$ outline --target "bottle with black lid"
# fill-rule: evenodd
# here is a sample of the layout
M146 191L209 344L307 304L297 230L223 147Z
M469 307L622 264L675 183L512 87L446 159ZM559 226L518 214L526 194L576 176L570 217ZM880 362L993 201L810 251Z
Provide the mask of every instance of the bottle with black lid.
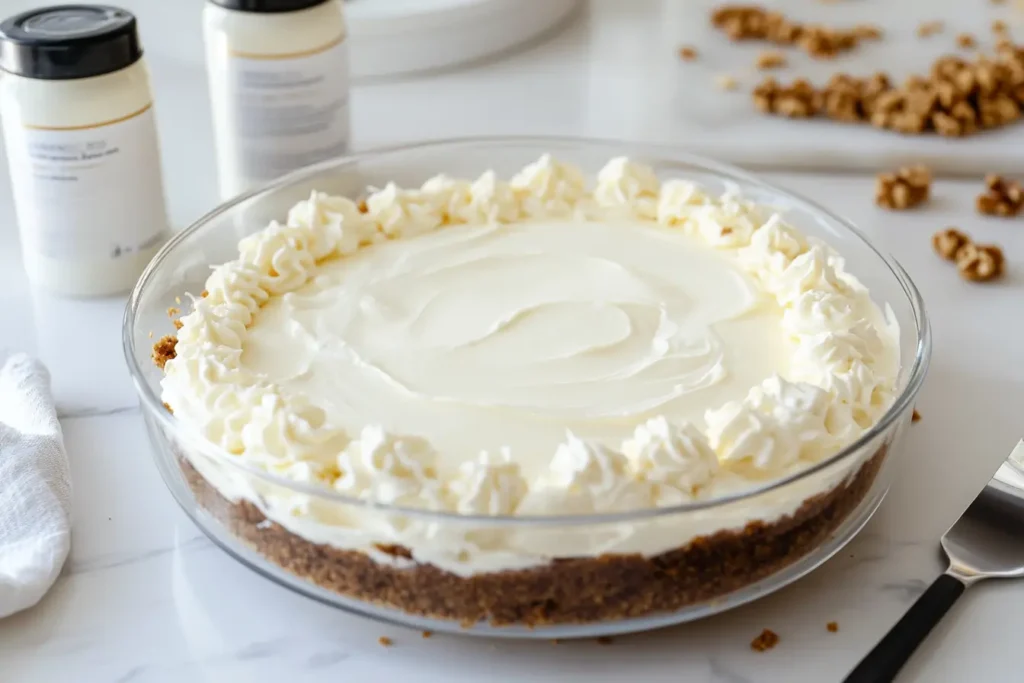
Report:
M126 10L104 5L66 5L29 10L0 22L0 107L26 272L34 283L58 293L73 296L101 296L125 291L132 286L167 234L167 218L150 83L134 16Z
M226 199L295 169L346 153L349 142L349 72L345 22L341 0L207 0L204 16L204 32L221 195Z

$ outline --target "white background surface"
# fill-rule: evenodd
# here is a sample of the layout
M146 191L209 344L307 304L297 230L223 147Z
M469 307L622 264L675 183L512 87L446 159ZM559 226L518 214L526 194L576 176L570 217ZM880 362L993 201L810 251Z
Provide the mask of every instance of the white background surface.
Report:
M875 519L848 549L800 583L753 605L690 625L621 639L606 648L592 643L509 643L444 636L424 640L416 633L345 615L272 585L223 555L179 512L157 476L120 349L120 325L124 299L70 302L30 291L21 270L7 180L0 178L0 347L34 351L50 366L75 483L75 524L72 557L53 592L36 609L0 622L0 683L137 683L403 680L435 683L491 681L822 683L839 680L942 569L936 540L984 484L1024 431L1024 221L979 218L971 208L981 180L937 182L934 200L921 211L893 214L874 208L872 177L772 172L767 177L848 216L904 265L926 296L936 345L930 375L918 404L924 420L910 428L894 488ZM610 17L641 26L617 1L598 2L563 33L520 54L465 70L406 82L359 86L352 96L356 147L417 138L487 133L564 133L685 143L702 141L665 126L669 102L684 91L637 102L626 95L639 92L644 74L616 68L615 54L639 48ZM136 0L150 49L172 217L179 228L211 207L217 197L194 0L170 3ZM972 588L914 659L901 681L1021 681L1019 649L1024 585L1005 582ZM1011 263L1007 279L993 286L968 285L930 251L930 234L947 225L959 225L979 239L1002 244ZM748 644L766 626L783 639L773 651L757 654ZM643 54L651 73L677 66L670 50ZM678 11L680 3L637 2L639 14L658 6ZM3 14L33 3L0 1ZM376 644L382 634L396 641L388 650ZM841 626L835 635L824 629L833 619Z

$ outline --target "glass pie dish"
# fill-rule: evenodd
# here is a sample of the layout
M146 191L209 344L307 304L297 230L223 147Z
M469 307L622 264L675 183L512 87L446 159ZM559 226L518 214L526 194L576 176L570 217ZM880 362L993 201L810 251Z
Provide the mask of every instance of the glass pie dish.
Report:
M831 557L863 527L882 500L931 355L929 329L921 296L902 268L875 248L848 223L807 200L767 184L743 172L669 148L578 139L505 137L440 141L372 151L306 168L215 209L169 242L148 267L131 296L124 320L123 343L159 469L175 500L213 541L248 567L300 593L351 612L429 630L524 638L590 637L644 630L700 618L748 602L793 582ZM611 157L628 156L651 166L661 177L690 179L715 192L730 190L777 210L797 229L834 247L899 329L900 366L893 403L873 425L840 452L795 473L735 493L674 506L613 513L534 516L471 515L383 504L347 496L329 488L303 483L252 466L229 454L172 414L161 401L161 369L152 361L153 337L175 333L166 313L187 293L201 293L211 265L235 259L239 240L288 214L288 209L315 190L355 199L390 182L413 188L438 173L472 178L491 168L504 178L546 152L587 169L597 169ZM358 518L360 528L417 528L427 544L457 535L486 545L491 537L513 538L520 547L559 549L535 565L458 573L422 561L404 545L375 544L371 553L335 541L337 529ZM579 553L574 548L599 546L602 539L665 534L674 539L666 551L651 555L637 552ZM268 518L268 501L299 497L324 522L323 533L296 532L288 518Z

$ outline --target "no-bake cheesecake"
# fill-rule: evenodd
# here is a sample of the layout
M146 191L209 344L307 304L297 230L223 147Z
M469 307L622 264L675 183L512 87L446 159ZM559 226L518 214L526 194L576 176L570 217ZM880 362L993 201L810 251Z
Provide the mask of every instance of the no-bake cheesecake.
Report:
M217 266L180 326L175 343L161 349L163 400L178 420L222 453L213 458L183 449L180 461L199 500L245 542L287 570L335 592L423 615L475 622L542 624L612 619L672 609L718 597L770 574L817 547L862 500L884 458L884 448L729 506L710 505L810 469L858 439L891 406L900 362L897 327L831 248L800 233L776 212L730 192L716 198L686 179L660 180L650 168L624 158L612 159L590 183L581 170L545 156L506 181L489 171L473 181L437 176L416 190L387 185L362 202L315 192L285 218L240 241L238 259Z

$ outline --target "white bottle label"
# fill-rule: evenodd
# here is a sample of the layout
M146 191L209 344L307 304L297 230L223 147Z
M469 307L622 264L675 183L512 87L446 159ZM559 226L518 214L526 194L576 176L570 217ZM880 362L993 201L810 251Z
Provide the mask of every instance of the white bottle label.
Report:
M219 93L215 82L212 95L223 102L218 140L221 169L221 185L225 195L234 195L255 184L266 182L295 169L346 153L349 139L349 70L347 46L342 37L336 42L295 55L265 55L229 52L223 73L225 92Z
M118 120L71 128L33 127L30 122L8 122L5 131L16 208L24 251L61 261L113 262L153 247L165 236L167 220L157 139L152 107L148 105L145 109Z

